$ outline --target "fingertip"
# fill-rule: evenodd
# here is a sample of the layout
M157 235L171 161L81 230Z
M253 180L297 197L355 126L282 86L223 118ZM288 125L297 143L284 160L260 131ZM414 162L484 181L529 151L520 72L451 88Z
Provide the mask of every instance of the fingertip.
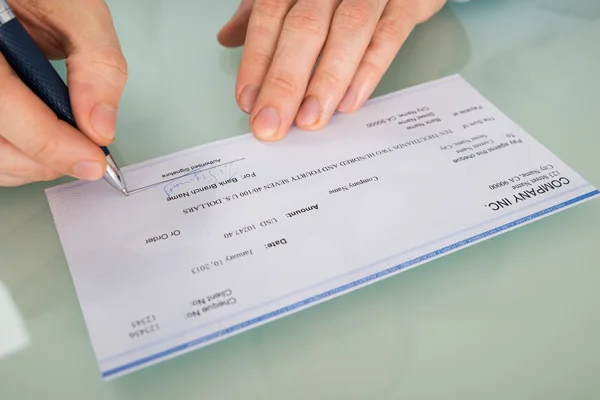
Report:
M239 47L244 44L249 21L252 10L253 1L244 1L242 0L238 8L229 21L222 27L217 36L218 42L223 46L229 48Z
M240 17L236 18L234 17L221 28L217 35L217 40L223 47L230 48L235 48L244 45L248 23L248 21L240 20Z
M283 137L280 132L281 122L281 118L278 111L274 108L270 106L265 106L257 112L251 120L251 130L255 137L263 141L277 141Z
M348 107L343 107L339 106L335 111L341 114L351 114L357 111L361 108L361 105L359 104L353 104L352 106Z
M237 97L237 101L238 105L243 112L247 114L250 114L255 104L259 94L259 89L257 86L249 84L249 85L244 86Z
M281 140L285 135L279 136L272 136L264 137L260 136L256 133L253 130L252 132L253 134L256 139L260 141L269 143L270 142L277 142Z
M240 47L244 44L245 38L245 34L243 35L237 32L232 31L229 27L224 27L217 36L217 40L221 46L228 48L235 48Z
M94 181L99 180L104 176L106 170L106 166L103 166L101 162L89 160L84 160L76 163L73 167L71 172L72 176L82 180Z
M308 96L302 103L296 116L295 121L296 125L302 129L309 130L314 130L319 129L322 124L324 123L323 118L323 108L320 101L314 96Z
M79 151L77 153L77 158L71 160L72 164L67 169L62 171L64 174L69 175L75 178L88 181L95 181L103 178L106 172L108 162L106 156L100 147L96 144L86 139L79 134L79 137L77 138Z
M90 123L95 132L102 142L97 144L106 146L110 144L114 141L116 129L117 117L117 108L107 104L99 103L93 107L90 113Z
M338 105L337 110L342 113L348 113L352 112L355 108L358 98L358 93L356 89L351 85L347 90L344 96Z

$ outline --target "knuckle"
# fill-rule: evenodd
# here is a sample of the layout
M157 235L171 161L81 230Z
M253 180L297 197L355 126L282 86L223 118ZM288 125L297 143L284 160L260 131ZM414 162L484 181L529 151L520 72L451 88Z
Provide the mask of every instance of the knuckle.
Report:
M344 86L342 81L338 74L328 70L319 70L315 75L315 81L319 80L318 81L326 83L326 86L331 89L340 89Z
M27 182L40 181L50 181L56 179L62 175L42 165L28 160L23 154L19 157L9 143L3 139L0 139L0 158L2 161L0 164L0 175L5 174L12 177L16 180Z
M396 41L404 35L404 31L402 28L402 19L394 19L382 18L379 22L377 28L377 34L380 38L380 39L385 41L390 40Z
M128 75L128 64L125 58L120 49L119 49L114 46L105 46L100 48L99 52L105 64L114 68L120 71L125 75Z
M128 76L128 64L120 48L115 45L101 45L89 49L81 53L71 57L66 60L67 68L75 73L78 71L79 64L83 61L94 66L96 73L109 81L115 86L121 88L125 86Z
M253 69L257 69L264 70L271 64L271 57L267 54L263 52L259 51L249 51L245 56L245 63Z
M370 23L374 16L375 7L372 1L358 0L343 2L338 9L335 18L335 27L350 31L360 30L365 27Z
M36 160L45 160L52 159L56 156L59 145L58 141L53 137L45 137L40 143L32 144L30 153L32 158Z
M43 20L47 20L48 16L53 14L56 10L56 6L53 2L49 2L42 0L25 0L17 2L16 6L17 8L21 7L26 9L37 17ZM16 5L9 4L14 7Z
M277 70L272 72L265 77L265 82L264 86L275 88L287 95L291 96L295 96L298 91L298 87L297 78L291 73L281 70Z
M35 176L36 179L40 181L52 181L62 176L62 174L58 173L58 172L51 169L45 167L41 167L37 172Z
M283 29L289 29L290 31L297 32L314 36L324 36L326 33L326 24L317 7L312 5L301 5L299 4L290 11L286 18L286 22Z
M279 0L257 0L252 11L255 15L264 17L273 18L282 18L287 13L288 9L287 2L283 2Z
M121 50L114 46L104 46L97 49L97 53L93 62L95 65L107 67L110 71L110 76L115 84L122 87L127 79L128 75L128 64L121 51Z
M365 59L361 60L359 68L365 80L368 81L375 82L380 80L385 70L375 61L371 60L367 58L363 58Z

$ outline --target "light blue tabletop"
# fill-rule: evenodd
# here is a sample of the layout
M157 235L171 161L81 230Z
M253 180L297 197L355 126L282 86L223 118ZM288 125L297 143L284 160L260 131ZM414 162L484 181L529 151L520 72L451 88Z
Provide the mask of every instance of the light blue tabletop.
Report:
M0 275L22 318L29 345L0 360L0 399L162 400L167 399L487 399L600 399L600 304L598 251L600 244L600 201L589 202L336 299L210 346L107 383L102 381L43 189L55 183L0 190ZM498 107L593 184L600 188L600 2L596 0L480 0L449 6L411 35L374 95L382 94L458 72ZM120 164L127 165L248 131L248 117L237 109L233 94L240 50L222 49L215 35L237 6L237 0L204 1L174 0L114 1L109 2L131 73L123 100L113 153Z

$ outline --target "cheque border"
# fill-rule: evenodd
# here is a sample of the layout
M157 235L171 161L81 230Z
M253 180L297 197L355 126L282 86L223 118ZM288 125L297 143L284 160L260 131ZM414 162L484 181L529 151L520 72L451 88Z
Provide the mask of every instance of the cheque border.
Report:
M546 215L600 195L600 191L595 189L587 193L536 212L489 230L440 248L423 255L343 285L326 291L289 305L215 332L159 352L102 372L102 378L114 377L128 370L135 369L145 364L152 363L185 350L196 347L201 344L221 337L277 317L308 305L339 294L383 277L422 263L448 253L521 225L525 224Z

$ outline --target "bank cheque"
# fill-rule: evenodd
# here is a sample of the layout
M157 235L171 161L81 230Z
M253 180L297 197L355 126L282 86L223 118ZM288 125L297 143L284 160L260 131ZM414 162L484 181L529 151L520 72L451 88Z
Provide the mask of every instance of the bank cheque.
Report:
M125 197L104 182L74 182L48 189L47 196L103 378L108 380L215 342L372 283L593 198L600 192L491 104L457 74L371 100L358 113L334 117L327 129L317 132L292 131L286 139L273 143L260 142L249 134L216 142L123 168L132 195Z

